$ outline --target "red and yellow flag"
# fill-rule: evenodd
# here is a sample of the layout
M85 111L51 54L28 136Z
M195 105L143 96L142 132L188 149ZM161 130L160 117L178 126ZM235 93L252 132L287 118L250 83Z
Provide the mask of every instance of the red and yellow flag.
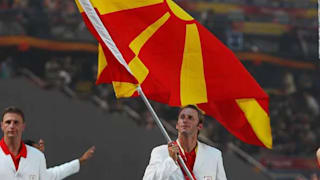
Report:
M89 29L99 42L99 70L97 83L113 83L117 97L131 97L137 95L136 87L140 85L148 98L157 101L174 106L182 106L194 103L208 115L212 116L216 119L235 136L247 143L272 148L272 140L268 107L268 96L247 71L233 53L212 34L171 0L110 0L106 1L96 0L76 0L83 18ZM91 4L93 11L89 11ZM101 21L100 27L98 21Z

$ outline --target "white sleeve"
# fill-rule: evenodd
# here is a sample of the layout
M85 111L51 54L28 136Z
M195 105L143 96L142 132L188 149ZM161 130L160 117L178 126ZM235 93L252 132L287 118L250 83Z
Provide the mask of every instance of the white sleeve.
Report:
M65 178L69 176L78 172L79 172L80 168L80 163L78 159L77 159L70 162L65 163L61 165L57 166L47 169L47 172L50 177L51 175L51 179L54 180L60 180Z
M217 175L216 179L219 180L227 180L227 179L224 168L223 163L222 157L221 153L219 153L218 160L217 170L216 177Z
M180 167L179 167L169 155L164 155L160 148L154 148L151 154L151 156L149 164L146 169L144 175L143 180L168 180L169 178L176 179L182 179L180 178L174 178L179 176L181 173Z
M46 161L45 157L43 153L40 153L40 158L39 163L40 161L39 172L39 180L50 180L50 177L48 178L46 163Z

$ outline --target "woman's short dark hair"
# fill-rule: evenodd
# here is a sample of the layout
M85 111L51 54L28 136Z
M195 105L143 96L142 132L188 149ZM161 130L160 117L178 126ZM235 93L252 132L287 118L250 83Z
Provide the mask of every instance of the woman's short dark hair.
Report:
M193 105L187 105L182 107L181 107L179 111L178 116L180 115L181 111L187 108L190 108L196 110L198 114L199 120L199 125L201 122L202 124L204 120L204 116L202 112L197 106Z
M5 115L5 114L10 113L14 113L20 115L22 118L23 122L25 122L24 114L22 110L17 107L13 106L8 106L10 107L5 108L2 114L2 120L0 121L3 121L3 119Z

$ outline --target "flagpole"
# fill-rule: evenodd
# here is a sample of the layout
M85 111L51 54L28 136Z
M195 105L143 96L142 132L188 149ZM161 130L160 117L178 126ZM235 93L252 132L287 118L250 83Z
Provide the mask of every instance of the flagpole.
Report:
M87 15L90 21L102 40L107 46L119 62L121 64L128 70L128 72L134 76L127 63L122 56L121 52L120 52L112 38L99 17L90 1L91 0L79 0L79 2L81 6ZM162 124L152 107L142 90L140 86L139 87L138 85L137 90L152 115L154 120L169 143L172 141ZM179 155L178 154L178 159L184 170L187 174L190 179L194 180L190 172L186 166L181 156Z
M172 142L172 140L168 134L166 130L158 117L156 113L152 107L150 103L146 97L140 85L139 87L138 85L137 90L140 96L144 102L151 113L152 116L158 127L160 128L161 132L166 139L168 143L171 142ZM194 180L193 176L192 175L184 162L180 154L178 154L178 161L179 161L190 180Z

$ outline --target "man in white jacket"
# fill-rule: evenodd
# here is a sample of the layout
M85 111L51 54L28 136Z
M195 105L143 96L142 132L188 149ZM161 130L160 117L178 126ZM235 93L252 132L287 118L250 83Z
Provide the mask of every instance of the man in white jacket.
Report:
M2 117L1 126L4 135L0 142L0 175L1 179L10 180L16 179L27 180L49 180L46 169L46 163L44 155L38 150L32 147L26 145L22 142L21 138L26 125L23 112L19 109L15 107L9 107L4 110Z
M35 148L24 144L22 141L22 134L26 126L23 112L19 108L13 107L7 107L2 114L1 129L4 135L0 142L0 179L7 180L13 180L17 179L22 180L57 180L62 179L65 173L60 170L52 170L62 172L61 174L51 173L47 170L45 157L42 152ZM79 165L78 169L74 169L71 171L79 171Z
M152 150L150 161L145 171L143 180L178 180L189 179L186 174L181 168L181 166L177 161L178 154L181 155L186 165L196 180L227 180L224 169L221 152L215 148L202 143L197 140L199 130L201 130L203 126L203 116L200 110L196 106L188 105L180 110L176 127L178 131L178 137L177 141L172 142L167 145L158 146Z
M79 172L80 171L80 167L92 157L95 151L95 146L91 146L85 153L83 153L81 157L77 159L71 161L57 166L52 167L47 169L48 174L50 174L53 180L60 180ZM35 141L27 139L23 141L25 144L36 148L40 150L40 151L44 153L45 149L45 144L43 140L41 138L37 144Z

